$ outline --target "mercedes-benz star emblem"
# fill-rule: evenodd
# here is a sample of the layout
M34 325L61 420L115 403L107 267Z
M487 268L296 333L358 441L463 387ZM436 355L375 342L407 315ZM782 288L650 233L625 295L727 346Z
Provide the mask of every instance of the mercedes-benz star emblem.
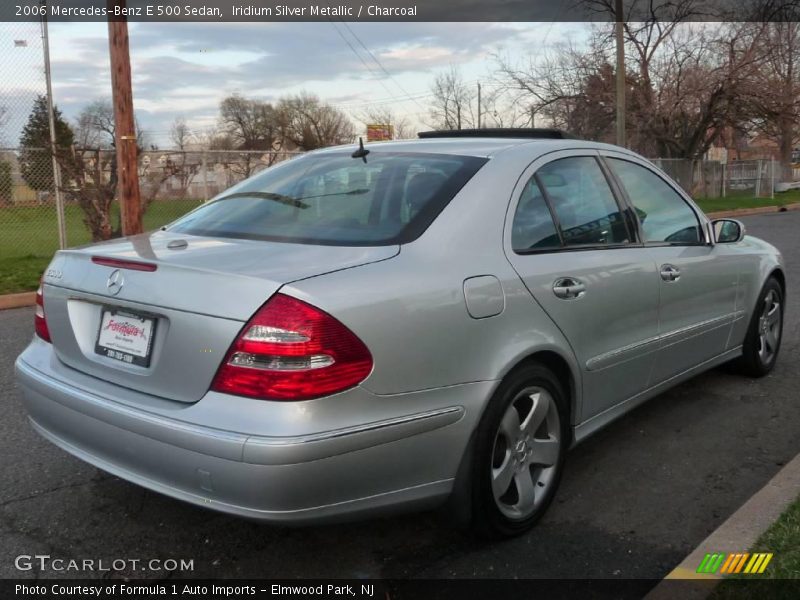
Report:
M122 272L118 269L112 272L107 281L107 286L108 292L112 295L117 295L121 290L124 285L124 276Z

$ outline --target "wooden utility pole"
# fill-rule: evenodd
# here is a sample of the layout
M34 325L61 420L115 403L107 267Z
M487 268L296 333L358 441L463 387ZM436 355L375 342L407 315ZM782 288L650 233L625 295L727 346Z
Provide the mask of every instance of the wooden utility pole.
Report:
M138 174L137 144L132 95L132 88L127 19L123 17L108 21L112 88L115 124L115 140L118 183L117 189L120 207L122 230L123 235L131 235L143 232ZM113 11L114 6L125 7L126 0L108 0L108 7Z
M623 21L624 17L623 13L622 0L615 0L615 26L616 48L616 142L618 146L626 146L626 84L625 59Z

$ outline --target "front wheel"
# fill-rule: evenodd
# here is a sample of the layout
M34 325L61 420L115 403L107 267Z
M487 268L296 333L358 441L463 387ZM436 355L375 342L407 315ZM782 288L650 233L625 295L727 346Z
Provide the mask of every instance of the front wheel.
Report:
M473 474L473 522L475 530L484 537L500 538L518 535L530 529L544 513L552 500L560 479L568 438L569 428L565 397L561 384L551 371L538 364L528 364L513 372L500 386L492 398L479 426Z
M754 377L763 377L773 370L781 344L784 306L783 299L783 291L777 280L773 276L765 284L760 295L747 332L743 346L743 354L736 364L738 372Z

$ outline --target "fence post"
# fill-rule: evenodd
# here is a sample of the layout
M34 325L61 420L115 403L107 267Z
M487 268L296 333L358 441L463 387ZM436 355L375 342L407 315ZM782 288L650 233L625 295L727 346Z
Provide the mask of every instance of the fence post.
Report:
M202 152L202 159L203 181L203 194L204 198L203 201L207 202L209 198L208 187L207 164L207 154L204 149Z
M49 46L48 23L45 15L42 19L42 31L46 87L50 150L52 161L54 196L55 201L59 243L60 250L66 248L67 244L64 207L61 186L62 185L60 167L57 156L57 136L56 136L50 61Z
M727 159L726 162L722 163L722 188L721 195L724 199L726 196L726 185L727 163Z
M774 196L775 188L775 165L774 156L772 156L770 160L771 182L771 199L774 199L775 195Z
M762 170L762 160L758 158L757 165L757 174L755 184L755 196L756 198L760 197L761 186Z

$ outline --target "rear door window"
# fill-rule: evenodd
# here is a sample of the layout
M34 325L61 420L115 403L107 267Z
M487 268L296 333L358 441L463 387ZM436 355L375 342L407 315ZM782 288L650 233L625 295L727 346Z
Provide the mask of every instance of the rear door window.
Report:
M547 164L538 170L535 177L554 212L564 245L569 246L580 246L585 245L596 246L624 244L630 241L625 221L610 187L597 160L593 157L571 157L556 160Z
M561 241L550 211L535 177L531 177L522 191L516 210L512 227L512 249L517 252L529 252L557 248L561 247Z
M488 159L484 158L439 154L371 152L364 160L336 152L301 157L268 169L228 190L220 197L192 212L168 227L170 231L196 235L334 245L388 245L408 242L420 236L446 205Z

